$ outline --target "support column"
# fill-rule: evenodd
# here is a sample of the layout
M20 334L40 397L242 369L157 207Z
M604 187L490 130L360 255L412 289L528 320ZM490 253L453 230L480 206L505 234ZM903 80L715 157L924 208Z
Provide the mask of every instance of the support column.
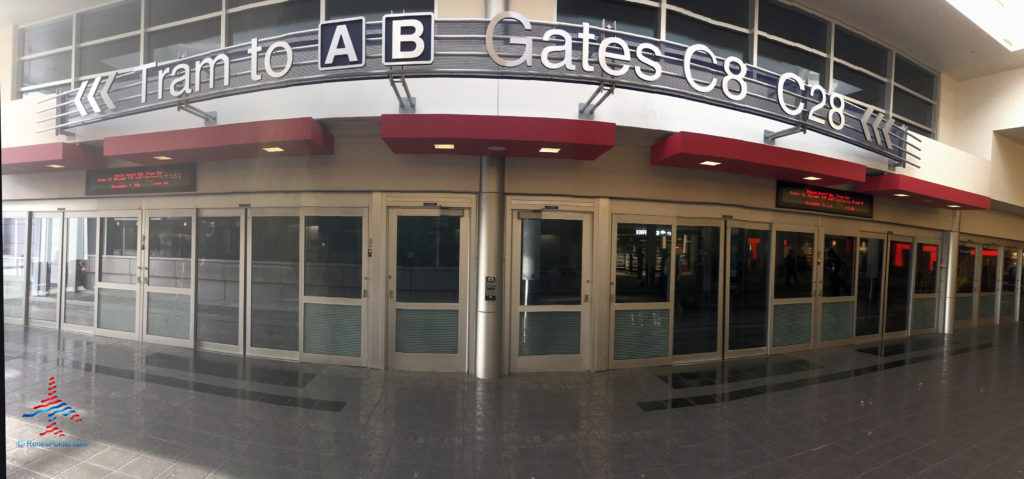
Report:
M944 259L948 266L945 271L945 275L943 300L944 306L942 310L944 313L941 318L941 323L937 329L944 334L951 334L954 329L956 292L957 291L959 237L960 211L953 211L951 229L946 236L948 243L947 253Z
M503 250L504 240L504 185L505 159L501 157L483 156L480 162L480 186L478 210L478 290L476 322L476 377L483 379L492 379L500 376L502 368L502 283Z

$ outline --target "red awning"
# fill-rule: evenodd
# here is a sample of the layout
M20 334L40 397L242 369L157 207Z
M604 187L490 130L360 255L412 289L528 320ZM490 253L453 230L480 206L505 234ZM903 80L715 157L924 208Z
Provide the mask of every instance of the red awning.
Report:
M580 160L593 160L613 147L615 143L615 127L613 123L579 120L500 116L436 114L401 114L397 115L381 115L381 136L395 154L434 154L575 159Z
M0 164L2 164L2 174L36 173L49 171L78 170L92 168L102 168L107 164L97 148L82 145L60 142L15 147L3 148L0 157Z
M651 146L651 164L658 165L703 169L755 176L815 185L831 185L863 182L866 177L866 166L810 153L757 143L691 132L679 132Z
M151 164L204 161L262 157L318 155L332 154L334 145L333 136L315 120L309 117L280 120L271 120L113 137L104 139L104 152L106 156L141 164Z
M901 174L887 174L868 177L864 183L857 186L857 191L879 195L893 196L897 199L925 204L931 206L952 209L989 209L991 201L989 197L938 184Z

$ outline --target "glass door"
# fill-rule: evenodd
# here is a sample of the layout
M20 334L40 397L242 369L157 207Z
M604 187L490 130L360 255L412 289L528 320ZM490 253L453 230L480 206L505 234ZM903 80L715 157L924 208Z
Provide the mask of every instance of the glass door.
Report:
M29 224L28 263L28 294L27 323L32 326L41 326L51 328L58 328L60 286L62 266L61 250L62 236L62 213L31 213Z
M937 292L940 250L938 241L930 241L922 239L916 245L916 253L914 261L914 290L912 298L910 317L910 324L911 334L932 333L936 330L938 298Z
M1020 262L1020 251L1014 248L1004 248L1001 275L1000 309L999 309L1000 323L1012 322L1016 320L1017 316L1016 305L1016 286Z
M754 223L728 220L725 225L729 232L726 244L729 286L726 292L726 333L725 358L767 354L769 303L769 273L771 232L768 224Z
M614 274L611 300L612 332L611 367L635 366L667 363L671 354L670 348L672 308L672 284L674 276L674 265L672 252L674 223L673 218L662 218L616 215L613 219L613 229L616 233L615 238Z
M63 300L63 329L72 331L93 332L96 320L97 285L99 264L97 245L99 237L98 224L100 220L95 217L95 213L67 213L65 223L65 276Z
M354 365L364 365L366 338L366 310L368 275L368 254L364 246L367 242L367 230L365 226L366 209L350 208L304 208L302 220L303 241L301 245L303 262L302 272L300 322L302 334L300 339L302 358L315 361Z
M672 337L672 352L676 359L687 361L718 359L722 357L722 292L721 256L723 241L721 233L721 221L703 221L679 218L675 232L675 261Z
M854 329L855 338L858 342L863 341L877 341L880 337L880 333L883 304L883 287L888 265L886 258L886 241L882 235L873 236L868 234L862 234L858 240L857 259L856 317Z
M787 352L813 348L814 329L813 324L815 301L817 295L818 283L815 264L820 261L820 254L816 249L817 227L774 225L773 257L772 304L770 325L771 345L773 352Z
M856 292L858 265L857 237L852 234L844 234L832 229L826 229L826 233L821 238L822 261L818 265L821 288L816 307L816 323L815 330L818 344L841 344L854 338L855 333L857 298Z
M994 324L996 312L996 292L998 283L997 269L999 265L999 248L992 246L987 246L982 248L980 272L980 286L977 303L977 326Z
M21 213L10 213L4 212L2 219L3 251L3 312L5 320L20 323L24 322L25 310L25 302L27 258L28 228L27 214Z
M300 322L299 314L301 266L300 257L300 228L301 216L296 208L254 208L249 210L248 226L246 236L249 242L246 250L248 267L247 320L246 334L247 340L247 354L284 359L299 360Z
M388 336L389 352L388 367L392 369L444 371L466 371L467 304L465 290L467 282L469 219L462 208L390 208L388 215Z
M145 341L192 348L194 344L193 292L195 291L194 257L195 209L183 210L149 210L144 214L145 224L142 239L142 305Z
M954 328L959 329L972 327L974 322L975 298L975 293L977 289L976 278L978 277L977 270L980 265L977 252L979 248L975 244L961 243L958 248L957 259L957 273L956 294L954 304Z
M244 227L245 211L241 209L200 209L196 220L195 235L196 252L195 329L196 344L199 349L241 354L243 350L243 315L245 272L243 265L245 246Z
M906 337L908 333L909 304L911 297L911 286L913 266L913 238L890 235L888 252L889 256L886 285L886 293L883 335L883 340Z
M511 327L510 341L511 359L510 369L514 372L583 370L589 366L590 310L592 242L591 214L561 211L531 211L515 210L512 235L513 243L512 266L510 271L512 304L510 317ZM667 344L667 331L661 344Z
M142 272L142 267L139 262L139 248L141 231L139 211L126 211L124 212L103 212L99 220L99 258L96 285L96 333L126 339L139 339L138 316L138 294Z

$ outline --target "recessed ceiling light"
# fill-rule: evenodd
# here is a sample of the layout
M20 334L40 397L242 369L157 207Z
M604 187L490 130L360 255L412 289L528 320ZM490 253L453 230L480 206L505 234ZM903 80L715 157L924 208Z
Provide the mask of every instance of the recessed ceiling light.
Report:
M554 147L541 147L539 150L540 153L559 153L561 149L562 148Z
M434 148L438 150L451 150L455 149L455 145L453 144L433 144Z
M53 168L62 168L65 166L58 164L47 164L46 167Z
M1024 0L989 0L985 1L973 0L946 0L954 7L1009 51L1013 52L1024 48L1024 29L1019 28L1019 19L1024 18Z
M960 205L950 204L951 205L947 205L947 207L952 208L958 208L962 207Z
M261 148L266 152L280 152L284 151L284 149L280 147L263 147L265 148Z
M894 196L899 197L907 197L911 196L909 194L901 193L895 193Z
M170 160L173 158L169 156L159 155L161 156L155 156L153 157L154 159L163 161Z
M806 176L808 177L803 177L803 180L812 181L817 181L822 179L823 178L812 176Z
M700 165L709 166L717 166L721 164L721 162L711 161L703 161L699 163Z
M507 149L506 148L501 146L489 146L488 149L492 151L498 151L496 152L504 151Z

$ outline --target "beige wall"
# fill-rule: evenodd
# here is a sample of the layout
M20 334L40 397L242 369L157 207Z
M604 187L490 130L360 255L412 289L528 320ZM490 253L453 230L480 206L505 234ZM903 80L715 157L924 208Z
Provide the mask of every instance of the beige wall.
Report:
M1024 217L999 211L985 210L966 210L961 213L960 229L962 233L1024 242Z
M14 98L13 92L14 80L15 36L15 29L13 25L0 26L0 101L6 102Z
M1019 143L1008 137L998 133L993 135L991 180L990 181L991 197L996 200L1024 207L1024 144ZM1024 228L1019 235L1024 237Z
M485 14L484 0L436 0L436 11L438 18L483 18Z
M1024 67L996 74L959 82L956 86L954 96L952 136L943 135L940 139L954 147L987 159L992 159L992 131L1024 126Z
M509 10L523 14L527 18L532 20L549 21L556 21L556 0L509 0Z

